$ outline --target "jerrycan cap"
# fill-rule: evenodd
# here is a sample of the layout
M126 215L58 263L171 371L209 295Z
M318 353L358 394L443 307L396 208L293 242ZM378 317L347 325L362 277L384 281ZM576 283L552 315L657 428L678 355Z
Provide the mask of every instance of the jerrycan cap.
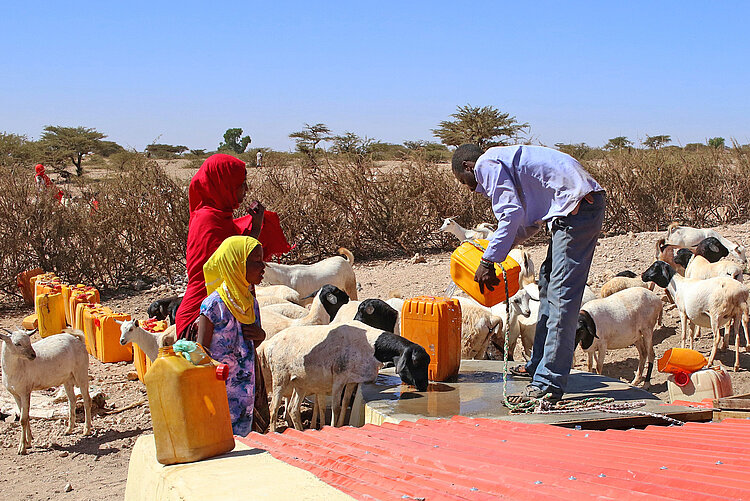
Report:
M690 379L690 375L686 372L680 371L673 374L675 383L680 387L682 387L686 386Z
M216 366L216 367L215 371L217 379L222 381L226 381L229 375L229 367L227 364L221 363Z

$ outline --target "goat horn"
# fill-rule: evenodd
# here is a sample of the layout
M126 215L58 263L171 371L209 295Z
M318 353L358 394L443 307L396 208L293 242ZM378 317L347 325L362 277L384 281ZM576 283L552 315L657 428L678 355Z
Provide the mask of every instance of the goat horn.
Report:
M13 332L3 327L2 330L3 330L9 334L13 334Z

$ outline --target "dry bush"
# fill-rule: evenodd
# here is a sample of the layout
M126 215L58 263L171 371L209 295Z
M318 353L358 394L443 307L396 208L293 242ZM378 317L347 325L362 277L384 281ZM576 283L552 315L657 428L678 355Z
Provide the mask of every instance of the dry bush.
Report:
M121 163L117 172L109 172L110 176L95 182L79 180L77 185L65 186L66 192L76 195L69 206L61 205L54 197L56 190L52 189L38 193L28 169L0 166L0 257L2 264L0 275L0 289L16 295L15 276L21 271L39 266L48 271L55 271L65 280L90 284L103 288L119 286L132 279L151 275L170 276L184 269L188 214L186 190L165 174L154 162L148 161L141 155L133 154L130 159ZM99 210L94 210L90 202L92 195L99 201Z
M746 188L750 167L747 156L740 148L727 151L706 148L693 152L677 149L651 150L626 150L609 153L603 160L588 162L584 164L589 171L607 191L608 203L604 226L605 231L613 234L631 231L652 231L664 229L670 222L675 221L691 226L702 227L746 221L750 212L750 197Z

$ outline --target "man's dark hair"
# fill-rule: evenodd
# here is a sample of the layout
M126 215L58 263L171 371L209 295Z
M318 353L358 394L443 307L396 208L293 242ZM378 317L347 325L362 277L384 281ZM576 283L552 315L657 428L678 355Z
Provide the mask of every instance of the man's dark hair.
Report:
M483 153L482 149L477 144L468 143L467 144L463 144L458 147L453 154L452 159L452 169L454 174L461 174L464 170L462 163L464 161L468 161L475 162Z

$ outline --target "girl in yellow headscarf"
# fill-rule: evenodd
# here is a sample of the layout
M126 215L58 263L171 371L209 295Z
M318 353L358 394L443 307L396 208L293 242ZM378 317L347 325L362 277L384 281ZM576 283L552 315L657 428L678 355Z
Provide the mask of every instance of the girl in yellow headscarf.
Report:
M233 236L224 240L203 267L208 297L201 303L198 325L197 341L210 351L211 357L230 366L226 385L234 435L245 436L252 431L255 395L266 399L265 390L256 391L255 343L260 343L266 336L259 323L259 310L253 294L255 285L260 283L264 274L263 248L255 238L244 236Z

